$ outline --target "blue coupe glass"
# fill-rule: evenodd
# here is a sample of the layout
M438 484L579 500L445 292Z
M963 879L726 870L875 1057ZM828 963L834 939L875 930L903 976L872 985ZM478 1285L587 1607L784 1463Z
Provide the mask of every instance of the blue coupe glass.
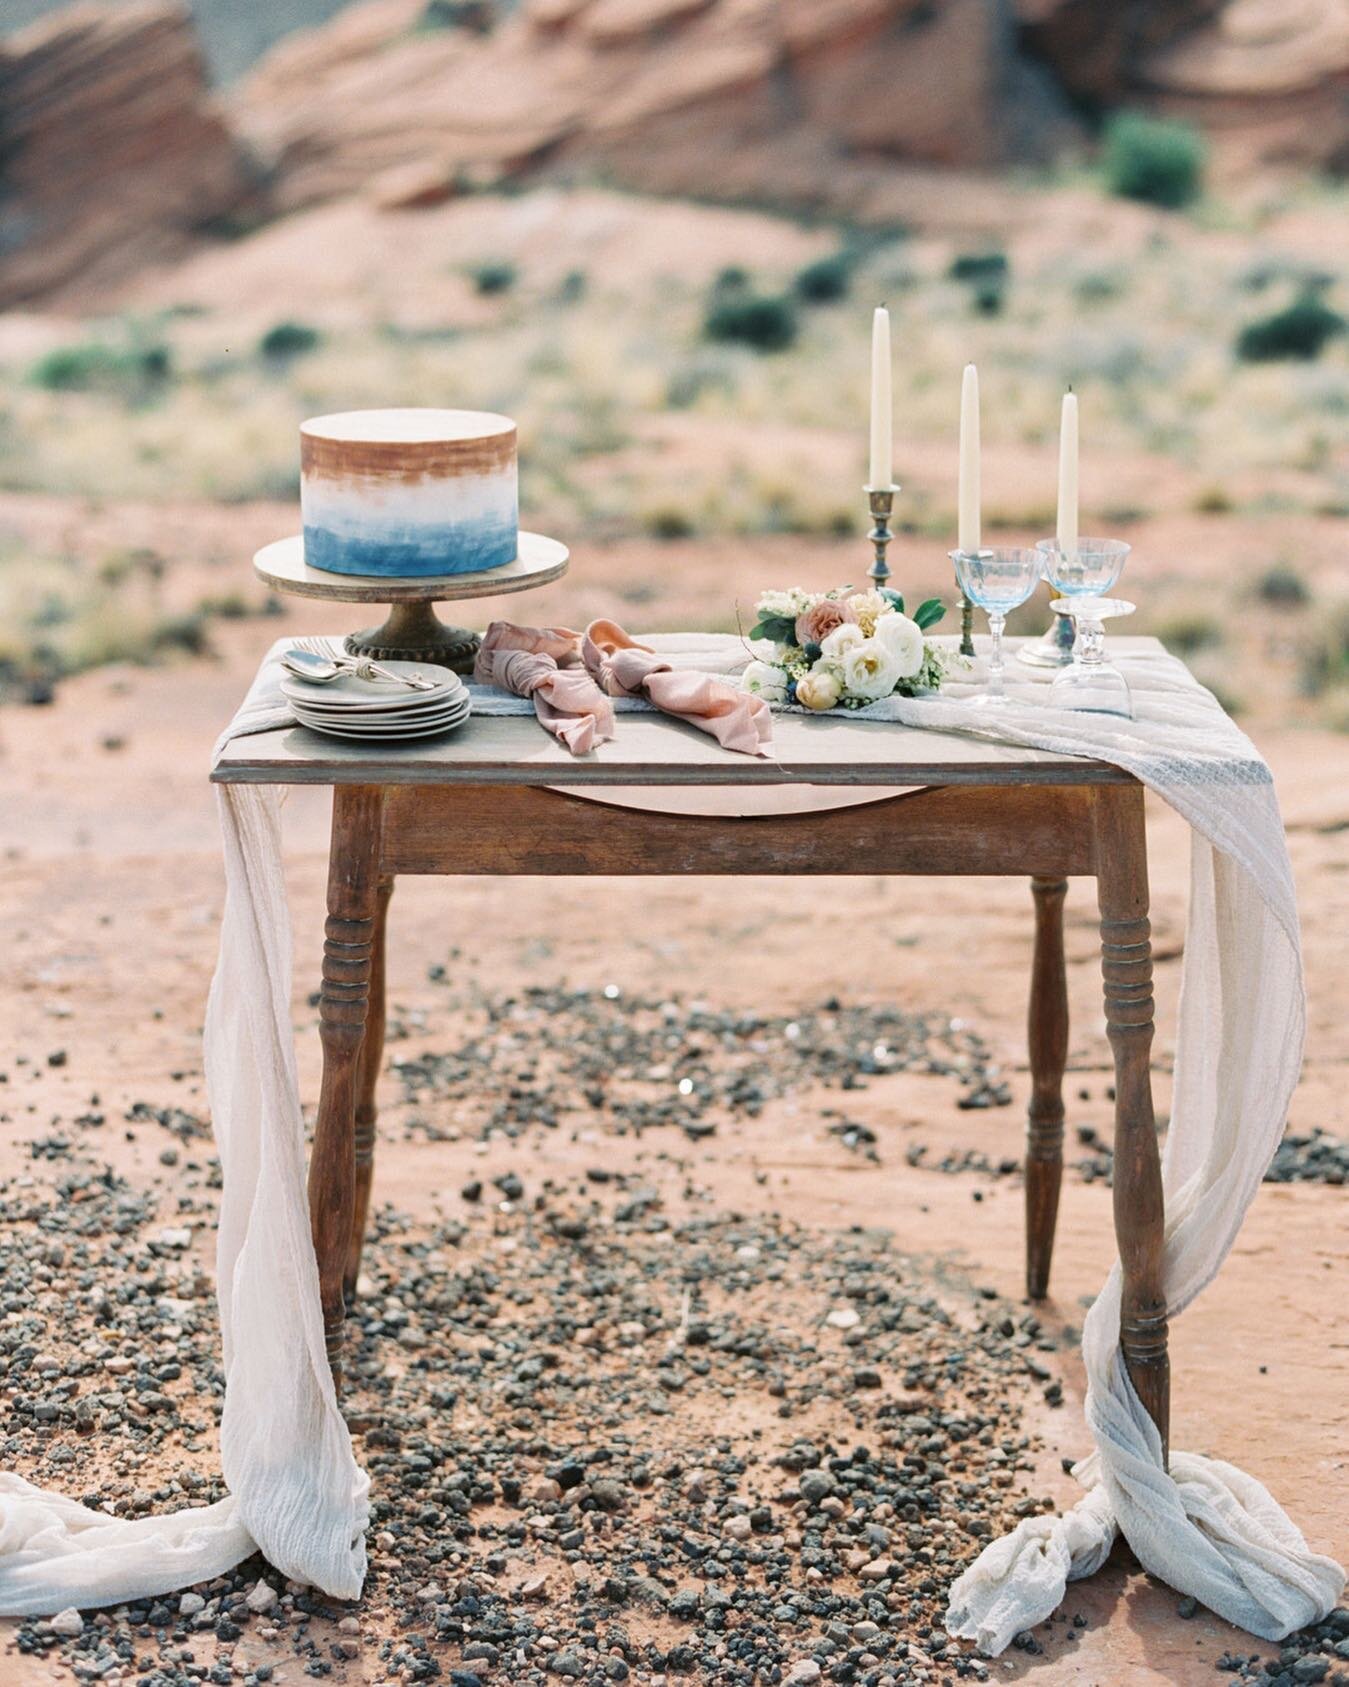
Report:
M1002 638L1007 614L1031 596L1041 576L1043 557L1035 548L986 548L975 552L954 551L950 553L959 584L966 598L988 614L992 645L989 659L987 687L973 701L1000 706L1008 701L1004 686L1004 664Z

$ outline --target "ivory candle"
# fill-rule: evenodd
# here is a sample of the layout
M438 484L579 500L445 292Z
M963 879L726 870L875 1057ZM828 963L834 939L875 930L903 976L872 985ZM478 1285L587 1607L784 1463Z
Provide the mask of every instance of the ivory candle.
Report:
M1076 395L1070 390L1062 397L1057 520L1056 536L1060 551L1067 556L1076 555L1079 542L1079 471L1078 408Z
M962 552L973 553L981 549L980 494L980 438L979 395L977 369L972 363L964 368L962 384L959 441L958 525L957 545Z
M870 459L868 484L870 488L889 488L892 484L893 465L890 320L888 311L884 306L876 308L873 319L870 436Z

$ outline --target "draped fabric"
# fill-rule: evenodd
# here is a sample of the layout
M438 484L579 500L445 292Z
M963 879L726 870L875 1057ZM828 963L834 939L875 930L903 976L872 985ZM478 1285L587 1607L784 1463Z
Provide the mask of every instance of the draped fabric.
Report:
M227 1390L220 1448L229 1497L213 1505L127 1523L0 1474L0 1615L32 1615L153 1596L220 1574L257 1547L280 1569L337 1597L356 1598L364 1581L367 1478L357 1466L327 1370L304 1183L304 1148L290 1020L290 940L282 871L278 793L272 787L224 786L219 793L227 881L220 956L206 1021L206 1068L224 1180L216 1260ZM1306 1013L1292 876L1270 772L1251 744L1178 661L1157 655L1123 659L1138 710L1135 721L1049 710L1029 679L994 723L970 706L959 683L937 697L885 700L858 712L859 718L961 732L1108 761L1130 771L1179 811L1193 826L1192 882L1171 1120L1162 1163L1166 1198L1165 1292L1173 1319L1202 1291L1224 1261L1279 1139L1300 1065ZM1164 1470L1158 1434L1132 1389L1119 1350L1120 1273L1115 1268L1086 1318L1087 1418L1097 1450L1076 1469L1088 1492L1064 1518L1031 1518L988 1547L952 1587L948 1627L993 1654L1056 1609L1068 1581L1098 1569L1120 1530L1146 1569L1263 1639L1276 1639L1327 1614L1345 1585L1341 1568L1314 1552L1260 1483L1218 1459L1179 1450ZM569 654L578 635L555 629L566 650L505 650L505 655L545 656L590 688L565 692L515 672L527 695L475 685L476 713L535 711L540 689L567 731L590 710L594 731L622 730L593 709L615 688L617 711L647 708L657 670L724 686L750 656L740 640L711 636L653 637L647 650L594 636L590 669ZM269 655L223 740L292 723L278 684L282 641Z

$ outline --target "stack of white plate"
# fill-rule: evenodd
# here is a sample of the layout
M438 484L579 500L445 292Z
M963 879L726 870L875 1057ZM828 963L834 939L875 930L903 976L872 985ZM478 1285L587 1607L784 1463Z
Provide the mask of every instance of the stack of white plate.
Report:
M424 690L401 686L392 681L363 679L352 672L320 685L288 674L280 686L301 724L315 731L340 737L373 740L397 740L429 737L445 733L462 723L470 715L470 694L460 678L445 668L402 661L386 661L379 665L388 671L434 680L434 689Z

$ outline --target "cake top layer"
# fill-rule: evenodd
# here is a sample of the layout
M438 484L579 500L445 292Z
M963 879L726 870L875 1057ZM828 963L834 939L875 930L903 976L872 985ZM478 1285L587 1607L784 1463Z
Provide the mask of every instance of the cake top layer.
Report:
M401 445L442 444L457 441L473 441L515 434L515 422L501 414L466 410L426 408L388 408L335 413L308 419L301 424L302 437L339 442Z

